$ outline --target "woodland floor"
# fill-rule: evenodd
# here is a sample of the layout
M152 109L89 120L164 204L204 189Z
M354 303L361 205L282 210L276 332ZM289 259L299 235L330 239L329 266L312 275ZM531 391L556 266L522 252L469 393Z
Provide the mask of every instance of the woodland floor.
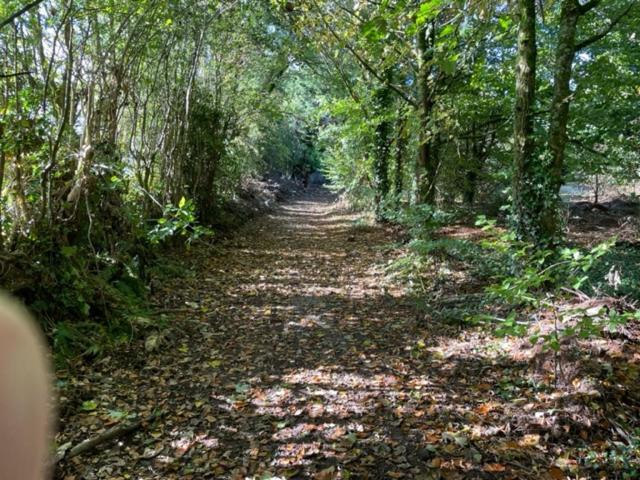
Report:
M606 396L595 383L599 373L577 375L567 388L557 391L545 381L545 371L532 373L532 352L519 344L507 345L475 330L424 317L401 286L392 284L385 275L385 265L402 254L391 245L397 235L390 227L359 224L357 216L341 209L330 194L317 190L279 206L273 213L245 226L238 234L218 246L193 248L182 261L187 272L162 286L156 296L159 319L167 322L166 336L147 337L148 351L140 340L97 362L59 375L61 422L57 444L76 443L100 433L132 413L143 418L158 409L165 415L131 435L59 464L57 479L137 479L352 478L483 479L600 478L596 472L583 470L580 461L587 448L603 450L611 430L609 406L638 399L613 380ZM618 356L636 369L622 371L628 384L637 381L638 352L623 344ZM454 276L445 290L462 291ZM637 409L637 403L624 403L621 412Z

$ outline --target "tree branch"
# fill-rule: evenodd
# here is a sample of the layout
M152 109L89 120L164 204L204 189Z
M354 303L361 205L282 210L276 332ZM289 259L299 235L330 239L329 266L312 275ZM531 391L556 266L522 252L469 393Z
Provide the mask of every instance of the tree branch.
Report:
M105 443L131 433L149 424L162 417L165 412L156 412L147 417L133 422L124 422L113 427L107 430L95 437L85 440L69 450L62 450L57 452L54 459L54 464L59 462L64 459L70 459L93 449Z
M22 72L8 73L0 73L0 79L11 78L24 75L29 75L33 72L29 71L20 71Z
M591 147L576 139L570 139L569 142L571 144L577 146L590 153L603 157L608 157L605 153L598 151Z
M373 75L378 81L387 86L409 104L415 108L417 108L418 104L415 100L411 98L408 94L398 87L385 79L354 49L348 41L344 41L337 33L333 27L328 23L324 17L323 12L315 2L313 2L319 14L322 21L332 35L338 42L339 44L343 44L357 60L363 68Z
M34 8L41 4L45 0L35 0L14 13L4 20L0 21L0 29L13 22L14 20L33 8Z
M581 42L577 43L575 47L575 51L577 52L596 42L600 40L610 33L617 24L630 12L634 5L634 2L631 2L618 16L614 18L604 30L588 38Z

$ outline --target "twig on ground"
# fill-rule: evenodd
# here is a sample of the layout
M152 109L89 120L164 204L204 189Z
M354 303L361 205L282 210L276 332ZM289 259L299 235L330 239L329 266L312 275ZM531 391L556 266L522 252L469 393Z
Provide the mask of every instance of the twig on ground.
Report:
M162 417L163 412L157 412L146 417L133 422L125 422L117 425L92 438L85 440L71 448L58 451L54 461L54 465L65 459L70 459L94 449L103 444L131 433Z

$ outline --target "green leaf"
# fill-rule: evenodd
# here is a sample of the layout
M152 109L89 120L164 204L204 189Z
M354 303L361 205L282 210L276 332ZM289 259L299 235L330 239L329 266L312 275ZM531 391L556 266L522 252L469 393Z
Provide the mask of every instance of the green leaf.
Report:
M506 31L511 27L512 22L510 18L506 17L502 17L500 18L499 19L499 24L502 29Z
M452 75L455 73L456 67L456 58L452 57L439 61L438 63L443 72L448 75Z
M110 418L114 419L115 420L119 420L126 417L127 416L127 412L119 410L109 410L108 414Z
M250 388L250 387L248 384L244 383L239 383L235 385L235 391L240 394L243 394L248 392Z
M97 409L98 405L98 403L94 400L88 400L83 402L81 408L85 411L93 411Z
M454 31L455 30L453 26L452 25L448 25L442 29L439 34L439 36L440 38L445 37L451 35Z
M382 17L376 17L364 23L361 27L361 32L364 37L368 40L373 42L383 40L387 33L387 25L386 20Z
M429 0L429 1L422 3L419 8L416 17L416 24L420 26L424 25L427 21L434 18L440 11L442 0Z
M180 208L184 208L184 207L186 204L186 200L184 196L180 199L178 206Z

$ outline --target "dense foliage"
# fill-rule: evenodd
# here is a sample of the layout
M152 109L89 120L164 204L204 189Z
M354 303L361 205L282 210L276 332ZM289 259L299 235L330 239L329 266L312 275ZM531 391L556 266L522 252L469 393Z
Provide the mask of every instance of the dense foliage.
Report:
M275 89L289 66L286 35L277 29L269 9L257 2L189 2L154 0L140 2L52 0L28 3L11 1L1 3L0 58L0 242L3 254L2 284L29 302L45 321L53 321L61 341L86 321L88 333L96 329L96 319L110 320L114 306L132 302L144 295L154 243L172 244L174 238L190 240L212 232L205 227L222 223L217 211L236 195L246 177L270 171L291 172L313 162L308 144L314 132L304 116L293 116L303 102L284 103L286 87ZM301 89L291 80L291 90Z
M561 235L559 187L568 181L601 175L620 181L636 179L638 174L637 11L632 2L579 2L575 0L548 2L539 10L531 0L511 5L501 2L446 2L436 0L421 2L402 1L368 2L315 1L286 3L298 40L322 47L313 59L327 66L337 91L324 106L334 122L322 132L332 147L326 159L329 171L336 184L359 198L365 197L392 207L394 196L419 203L480 202L511 206L510 215L520 237L544 242Z
M559 188L570 180L631 181L639 177L638 65L640 61L639 10L632 0L600 1L558 0L536 5L534 0L461 2L399 0L372 2L348 0L250 1L145 0L137 2L82 0L7 1L0 5L0 242L3 254L3 283L28 301L47 321L109 319L113 304L144 295L155 244L175 245L177 240L200 240L215 232L224 203L236 196L246 179L274 171L303 178L321 167L334 188L345 193L354 205L374 209L379 220L395 220L409 204L434 213L439 205L471 205L492 216L504 211L519 240L555 246L562 237L564 217Z

